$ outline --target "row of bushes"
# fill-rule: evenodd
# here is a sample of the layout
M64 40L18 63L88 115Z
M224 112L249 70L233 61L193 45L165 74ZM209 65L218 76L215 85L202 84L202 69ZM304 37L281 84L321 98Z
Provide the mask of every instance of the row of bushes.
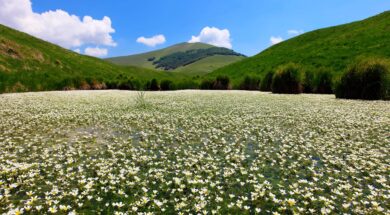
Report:
M166 91L184 89L199 89L198 85L195 81L191 80L183 80L176 82L167 79L163 80L160 81L156 79L152 79L148 81L144 81L142 82L136 79L130 78L132 79L125 79L124 81L118 80L112 81L108 83L108 89L132 90L136 90L157 91Z
M350 66L346 73L341 76L339 80L332 76L333 72L324 68L320 68L316 70L308 70L297 64L291 63L281 66L274 72L268 72L262 78L255 76L248 76L244 77L240 84L233 88L243 90L268 91L275 93L292 94L306 93L329 94L335 93L337 98L358 99L389 99L390 84L389 65L385 60L372 59L361 61ZM160 82L155 79L150 80L143 84L136 80L130 79L114 83L108 83L107 88L112 89L135 90L168 91L166 90L189 89L220 90L227 90L232 89L232 82L228 76L219 76L214 79L205 79L199 82L195 81L191 81L176 83L170 80L163 80Z
M333 81L332 72L324 68L320 68L315 71L311 70L305 71L302 67L296 64L290 63L289 64L279 67L277 71L272 75L268 75L263 83L266 85L262 90L267 91L271 91L274 93L280 93L293 94L306 93L329 94L333 94Z
M29 89L25 82L17 82L9 84L12 88L0 89L3 92L11 92L38 91L42 89L57 90L70 90L77 89L88 90L92 89L96 90L105 89L137 90L162 91L185 89L222 90L237 89L244 90L267 91L275 93L295 94L304 93L309 93L328 94L335 93L337 98L358 99L374 100L379 99L390 99L390 67L389 61L381 59L365 59L351 65L344 74L339 77L332 77L333 72L323 68L317 69L316 71L306 69L298 64L290 63L281 66L274 71L269 72L260 78L257 76L245 76L239 84L234 85L228 76L219 76L213 79L203 79L196 77L178 81L153 79L146 81L120 75L112 80L108 80L76 77L63 78L61 82L50 82L51 86L42 86L38 83L31 83L37 87ZM7 79L0 77L0 84Z
M213 80L209 79L203 80L200 85L200 89L207 90L228 90L232 89L231 84L230 78L226 76L218 76L217 78Z
M256 76L246 76L242 81L237 88L241 90L266 91L277 93L295 94L302 93L312 93L329 94L333 93L332 86L333 82L332 73L325 69L319 69L316 71L305 71L297 64L290 63L280 67L274 72L269 72L264 75L262 79Z
M281 66L274 72L269 72L262 78L246 76L242 81L239 87L242 90L250 90L271 91L275 93L292 94L307 93L328 94L335 93L337 98L374 100L383 99L390 99L390 67L388 61L380 59L365 59L351 65L347 71L337 80L332 76L333 72L323 68L317 69L317 71L306 71L299 65L291 63Z

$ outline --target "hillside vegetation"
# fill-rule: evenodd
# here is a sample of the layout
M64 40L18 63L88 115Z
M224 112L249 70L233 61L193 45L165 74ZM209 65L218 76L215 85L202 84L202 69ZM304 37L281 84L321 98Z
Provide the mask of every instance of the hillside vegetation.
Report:
M158 60L148 59L154 63L152 64L156 65L156 68L166 70L173 70L178 68L181 67L189 65L205 58L217 55L228 56L245 56L241 54L239 54L229 49L217 47L213 47L211 48L205 49L201 49L189 50L185 52L178 52L162 57Z
M241 60L246 57L229 49L216 47L211 45L200 43L181 43L170 47L147 53L127 56L111 58L107 59L107 61L120 65L131 65L145 68L163 70L168 70L174 72L193 75L200 75L209 73L219 68Z
M60 47L7 27L0 24L0 92L42 91L43 90L58 90L79 88L80 89L98 89L105 88L108 82L130 79L138 79L141 83L152 78L158 79L167 78L174 79L177 75L164 72L130 66L118 66L100 59L79 54Z
M301 65L305 70L315 72L319 69L326 69L336 76L342 74L351 63L360 58L375 57L386 58L390 58L390 12L388 11L365 20L309 32L273 46L253 57L248 58L241 61L216 70L209 75L209 77L215 77L219 75L226 75L230 77L234 83L238 84L245 75L264 77L269 72L275 71L279 66L289 63L295 63Z

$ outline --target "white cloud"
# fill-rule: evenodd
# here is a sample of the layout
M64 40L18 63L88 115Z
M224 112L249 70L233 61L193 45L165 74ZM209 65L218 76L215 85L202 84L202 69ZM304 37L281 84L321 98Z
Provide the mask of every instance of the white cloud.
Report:
M304 33L304 31L302 30L298 30L292 29L287 31L288 35L293 36L299 35Z
M102 20L93 19L91 16L84 16L81 20L77 15L72 15L62 10L48 11L41 13L36 13L32 11L31 0L0 0L0 23L11 27L48 41L59 45L66 48L76 48L88 44L95 45L116 46L111 34L115 32L111 25L111 21L109 17L104 16Z
M108 50L104 48L94 47L87 47L84 51L85 54L88 55L96 57L102 57L107 56L108 52Z
M161 35L156 35L152 37L148 38L144 37L139 37L136 41L150 47L156 47L154 46L162 44L166 42L166 40L165 36L160 34Z
M204 27L198 36L192 36L191 40L187 42L192 43L200 42L210 44L215 46L228 48L231 49L232 47L231 39L230 37L230 33L228 29L224 29L222 30L215 27Z
M282 37L278 36L279 37L272 36L270 39L271 44L274 45L284 41L284 39Z
M81 52L81 50L79 49L74 49L73 51L80 54Z

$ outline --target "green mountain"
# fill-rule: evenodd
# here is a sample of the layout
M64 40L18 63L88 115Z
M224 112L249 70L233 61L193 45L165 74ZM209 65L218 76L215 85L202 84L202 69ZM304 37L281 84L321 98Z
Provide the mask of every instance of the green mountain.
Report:
M176 78L175 74L130 66L119 66L97 58L81 55L60 47L7 27L0 24L0 92L36 91L47 90L58 90L76 88L98 88L111 81L120 81L123 79L136 79L140 82L150 80L151 78L164 79L172 79Z
M130 65L152 69L162 70L182 73L184 74L191 75L206 74L216 69L241 60L246 57L229 49L216 47L211 45L200 43L181 43L170 47L146 53L120 57L110 58L106 60L119 65Z
M255 56L245 59L241 61L216 70L208 76L213 77L220 75L228 75L236 83L246 75L256 75L262 77L269 71L273 71L279 66L291 62L300 64L308 70L314 71L322 67L330 69L336 75L341 74L348 66L352 62L361 57L379 57L390 58L390 11L388 11L365 20L328 28L312 31L288 40L273 46Z

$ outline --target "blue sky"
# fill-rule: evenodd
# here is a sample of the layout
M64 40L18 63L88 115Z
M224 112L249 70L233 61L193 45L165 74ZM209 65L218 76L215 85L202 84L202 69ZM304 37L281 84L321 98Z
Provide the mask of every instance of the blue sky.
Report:
M207 26L229 30L231 43L234 50L249 55L253 55L265 49L271 45L271 37L287 39L291 37L286 31L295 30L307 32L316 29L345 23L366 18L390 9L390 0L328 0L324 1L302 0L200 0L193 1L187 0L166 0L162 1L152 0L133 1L115 0L32 0L32 10L37 13L43 13L50 10L60 9L78 17L90 16L94 19L101 20L105 16L109 17L115 33L109 33L117 46L107 45L108 52L106 56L117 56L144 52L166 47L181 42L187 42L194 36L199 35L202 29ZM167 42L153 47L149 47L136 41L140 36L148 37L163 34ZM88 45L80 45L81 50Z

